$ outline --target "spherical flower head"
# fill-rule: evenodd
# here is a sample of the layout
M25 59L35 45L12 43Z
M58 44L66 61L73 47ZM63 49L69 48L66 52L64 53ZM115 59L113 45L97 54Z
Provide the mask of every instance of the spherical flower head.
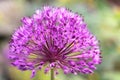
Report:
M22 26L17 29L13 35L11 40L9 44L9 54L8 54L11 64L17 67L18 69L23 70L32 70L33 77L38 69L39 70L43 67L45 67L45 73L46 73L51 69L55 68L54 69L57 74L58 69L62 69L65 74L70 73L76 74L79 73L87 74L92 73L96 69L96 65L101 63L101 58L99 46L99 43L95 36L91 34L87 27L85 22L84 21L82 16L76 13L74 13L69 10L65 8L59 7L45 7L41 10L36 10L36 13L31 17L24 17L22 20Z

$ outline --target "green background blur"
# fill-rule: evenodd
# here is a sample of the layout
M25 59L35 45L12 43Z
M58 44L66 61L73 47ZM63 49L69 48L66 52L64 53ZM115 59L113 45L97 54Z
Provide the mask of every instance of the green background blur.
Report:
M83 75L79 74L80 75L74 75L70 74L65 76L61 70L59 75L56 75L56 80L120 80L120 0L0 0L0 80L50 80L49 72L46 76L43 72L43 70L41 70L38 72L36 77L32 79L30 77L31 73L32 72L28 71L23 72L16 69L16 68L9 65L8 65L7 61L4 56L4 54L2 54L4 49L7 45L10 38L12 34L17 27L21 25L20 20L22 17L27 16L31 16L35 11L35 10L39 9L43 6L59 6L66 7L70 9L74 12L76 12L83 15L86 23L87 23L88 27L91 31L100 41L100 43L102 54L103 59L102 60L102 64L97 66L97 69L94 74L87 75Z

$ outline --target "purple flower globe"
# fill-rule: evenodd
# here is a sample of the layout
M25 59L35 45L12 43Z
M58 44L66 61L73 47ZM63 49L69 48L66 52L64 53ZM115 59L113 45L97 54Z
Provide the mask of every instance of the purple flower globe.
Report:
M82 16L78 14L74 13L69 10L65 8L59 7L45 7L41 10L36 10L36 13L31 17L24 17L22 20L22 25L17 29L13 35L9 44L9 52L8 54L11 64L19 69L24 71L27 70L31 70L32 72L32 76L34 76L36 72L44 67L45 67L45 72L46 74L49 70L54 69L57 74L58 69L62 69L65 74L71 73L75 74L80 73L87 74L92 73L96 69L96 65L101 63L101 56L99 47L99 43L95 36L91 34L87 27L85 22L84 21Z

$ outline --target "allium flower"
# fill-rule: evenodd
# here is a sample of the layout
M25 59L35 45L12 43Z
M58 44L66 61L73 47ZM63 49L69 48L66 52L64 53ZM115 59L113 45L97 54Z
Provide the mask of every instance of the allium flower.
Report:
M43 10L37 10L35 14L31 17L24 17L22 20L22 25L18 30L17 29L13 35L9 45L9 57L12 65L16 66L19 69L24 71L25 70L32 70L33 77L35 75L36 71L41 69L44 65L45 69L45 73L47 73L50 69L54 69L57 72L58 69L62 69L66 75L68 73L72 73L76 74L79 73L88 74L93 72L96 68L95 66L101 62L100 51L98 43L98 41L95 36L91 34L89 30L87 28L86 24L83 19L84 18L76 13L74 13L67 9L63 8L44 7Z

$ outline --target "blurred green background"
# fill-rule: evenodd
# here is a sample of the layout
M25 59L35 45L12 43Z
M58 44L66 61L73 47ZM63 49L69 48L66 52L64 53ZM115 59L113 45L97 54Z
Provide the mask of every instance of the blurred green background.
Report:
M31 73L32 72L28 71L23 72L18 70L14 67L8 65L6 59L4 58L4 54L2 54L3 49L6 47L11 36L11 35L17 27L21 25L20 20L22 17L26 16L30 16L34 13L36 9L40 9L43 6L59 6L66 7L70 9L74 12L76 12L83 15L86 23L87 23L88 27L91 31L100 41L100 43L102 54L103 59L102 60L102 64L97 66L97 69L94 74L88 75L84 75L78 74L80 75L74 75L70 74L68 75L64 75L61 70L59 75L56 75L56 80L120 80L120 0L0 0L0 80L50 80L50 78L49 74L45 75L42 70L38 72L36 77L32 79L30 77Z

